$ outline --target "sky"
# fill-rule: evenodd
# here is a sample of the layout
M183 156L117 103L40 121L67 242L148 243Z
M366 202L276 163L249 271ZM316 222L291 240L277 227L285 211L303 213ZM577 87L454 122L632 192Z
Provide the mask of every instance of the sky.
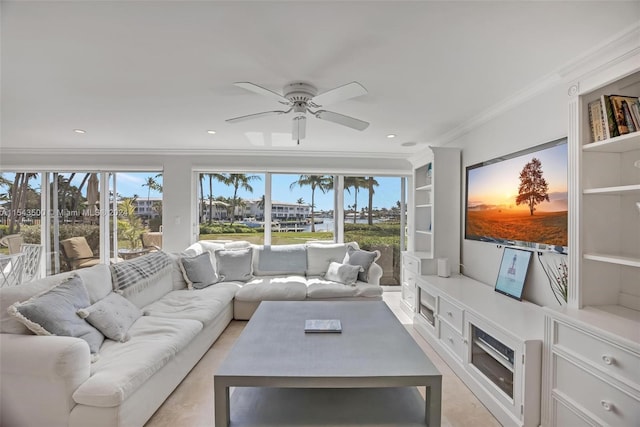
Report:
M143 186L149 177L153 177L158 183L162 185L162 177L156 177L157 172L117 172L117 193L125 197L136 195L144 199L148 197L155 198L162 197L161 193L153 190L149 191L148 187ZM292 190L289 186L299 178L299 174L272 174L272 200L280 202L287 202L296 203L298 199L302 198L306 204L311 203L311 190L309 186L300 188L297 184ZM400 200L400 177L374 177L379 184L375 189L373 204L375 208L390 208L396 206L396 202ZM255 174L262 178L251 182L254 192L250 193L242 189L238 190L238 196L244 199L260 199L264 192L264 174ZM316 190L315 195L316 210L333 210L333 189L324 194L320 190ZM223 196L228 197L233 196L233 189L213 180L213 197ZM368 191L361 188L358 192L358 210L368 205ZM77 172L72 181L72 185L79 186L86 172ZM351 193L345 192L345 205L352 205L354 201L354 192L351 188ZM32 188L39 190L40 184L40 177L33 179L29 182ZM204 184L204 190L205 198L208 197L208 181L205 177ZM9 173L3 173L4 177L12 181L15 174ZM86 184L81 193L86 197ZM70 173L64 173L64 177L69 177Z
M536 206L536 210L542 212L567 211L567 184L568 180L567 171L567 144L562 144L511 159L468 170L468 207L483 205L487 207L497 207L511 209L529 209L525 203L516 207L515 200L520 182L519 174L525 164L535 157L539 159L542 165L543 175L548 184L548 191L550 202L542 202Z
M292 190L289 186L299 178L300 174L272 174L272 201L296 203L301 197L307 205L311 203L311 190L308 186L300 188L297 184ZM400 177L374 177L379 184L375 189L373 204L375 208L389 208L396 206L396 202L400 200ZM319 190L315 190L315 197L316 210L333 210L333 189L323 193ZM264 192L264 174L255 174L262 178L251 182L255 192L251 193L239 189L238 196L244 199L260 199ZM227 197L233 196L233 188L227 188L214 180L213 189L214 197L222 196ZM358 192L358 210L368 205L368 191L361 188ZM345 192L345 205L352 205L354 201L354 192L351 188L351 193ZM208 197L208 178L204 180L204 195Z

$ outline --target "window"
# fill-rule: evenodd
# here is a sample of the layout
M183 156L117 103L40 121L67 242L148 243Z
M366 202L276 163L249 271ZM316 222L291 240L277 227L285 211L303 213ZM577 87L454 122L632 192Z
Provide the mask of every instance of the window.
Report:
M363 250L377 250L381 251L381 257L377 262L383 269L382 285L400 285L400 251L405 250L404 227L404 219L405 213L403 192L405 187L403 183L404 178L398 177L363 176L344 176L344 242L355 241Z
M118 259L120 249L140 249L141 234L150 231L160 232L162 227L162 174L155 172L108 172L92 171L46 172L34 173L5 173L1 175L0 192L3 196L3 201L0 205L0 233L5 234L20 234L24 242L42 244L46 249L43 254L43 269L46 274L53 274ZM82 238L86 243L86 248L81 255L68 253L64 249L64 242L71 238Z
M198 196L199 240L244 240L261 245L264 241L264 190L265 174L211 173L198 173Z

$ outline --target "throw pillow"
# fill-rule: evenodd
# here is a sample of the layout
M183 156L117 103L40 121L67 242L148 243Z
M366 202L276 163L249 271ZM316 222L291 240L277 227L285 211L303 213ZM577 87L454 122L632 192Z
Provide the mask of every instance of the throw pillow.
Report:
M372 252L356 249L352 247L348 247L343 263L352 265L356 265L361 266L363 270L359 272L358 276L358 280L365 282L369 281L368 280L368 271L370 267L375 260L377 256L377 252Z
M220 277L221 281L236 281L245 282L250 280L253 278L252 271L252 248L245 248L247 249L231 250L224 249L215 251L216 262L218 269L218 273Z
M331 262L325 274L325 279L352 286L355 286L358 276L359 272L361 271L362 267L354 265L345 264L341 264L336 262Z
M143 315L142 311L131 302L122 296L112 291L109 295L87 308L78 310L77 313L81 318L85 319L105 336L115 341L124 342L128 341L130 337L127 333L133 323Z
M213 267L208 251L193 257L180 257L180 266L185 280L189 289L203 289L218 282L219 279Z
M104 338L102 333L76 314L77 310L88 307L90 303L89 294L80 277L74 274L69 279L50 289L34 296L27 301L15 303L9 307L8 312L33 332L38 335L54 335L74 337L84 339L88 344L92 354L97 355Z

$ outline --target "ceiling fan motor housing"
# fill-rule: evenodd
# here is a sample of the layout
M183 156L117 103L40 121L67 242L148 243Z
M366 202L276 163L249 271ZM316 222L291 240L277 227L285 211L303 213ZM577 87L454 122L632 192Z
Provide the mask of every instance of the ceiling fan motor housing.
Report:
M294 82L284 86L283 91L284 97L293 103L306 103L312 98L317 95L317 89L313 86L307 83L301 82Z

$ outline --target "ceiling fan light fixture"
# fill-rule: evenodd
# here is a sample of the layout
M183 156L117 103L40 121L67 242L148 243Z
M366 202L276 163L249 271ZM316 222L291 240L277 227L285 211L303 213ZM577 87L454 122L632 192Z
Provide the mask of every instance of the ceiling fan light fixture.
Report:
M304 139L306 135L306 117L302 115L293 118L292 139L297 141L298 146L300 141Z
M294 111L292 138L298 142L306 136L306 112L319 119L339 124L356 130L363 131L369 126L368 122L323 109L312 111L325 105L342 101L367 94L366 89L357 82L352 82L319 94L315 86L305 82L296 81L285 85L281 94L250 82L236 82L234 85L255 93L268 97L290 108L286 110L278 110L268 111L231 118L226 120L227 123L235 123L267 116L286 114Z

